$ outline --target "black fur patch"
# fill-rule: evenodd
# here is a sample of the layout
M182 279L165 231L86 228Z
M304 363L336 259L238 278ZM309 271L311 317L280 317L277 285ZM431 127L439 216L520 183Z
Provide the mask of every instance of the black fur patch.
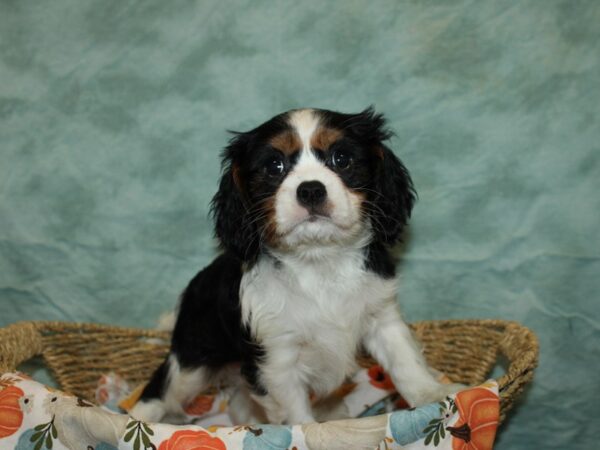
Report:
M171 345L171 354L175 355L182 369L194 369L200 367L218 369L230 363L242 363L242 373L253 388L261 394L265 391L258 381L257 364L264 353L259 344L254 342L247 328L242 325L239 295L239 289L242 273L241 260L228 253L221 255L192 279L182 296L179 312L173 333ZM155 373L152 379L143 392L142 398L157 398L164 394L164 385L168 371L168 361L164 362Z
M377 274L385 279L393 278L396 274L396 261L385 246L380 242L374 241L365 250L365 268L370 271Z
M166 388L165 383L167 378L168 372L168 361L164 361L155 371L147 385L145 387L141 395L141 399L148 400L158 398L162 398Z

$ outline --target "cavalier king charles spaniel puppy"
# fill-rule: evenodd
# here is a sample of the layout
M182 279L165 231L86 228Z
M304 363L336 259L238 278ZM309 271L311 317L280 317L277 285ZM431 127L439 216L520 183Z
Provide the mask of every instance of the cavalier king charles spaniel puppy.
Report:
M271 423L301 424L315 421L310 397L322 398L340 386L356 369L356 353L366 350L387 370L400 393L412 407L436 401L462 388L457 384L440 384L400 314L396 299L396 265L390 249L400 240L401 232L411 213L415 194L407 169L384 143L392 135L385 127L385 119L370 108L355 115L316 109L293 110L276 116L251 131L235 134L223 153L223 175L211 205L222 254L193 278L181 296L168 357L152 376L131 414L140 420L159 421L166 415L181 413L186 404L207 387L217 384L232 368Z

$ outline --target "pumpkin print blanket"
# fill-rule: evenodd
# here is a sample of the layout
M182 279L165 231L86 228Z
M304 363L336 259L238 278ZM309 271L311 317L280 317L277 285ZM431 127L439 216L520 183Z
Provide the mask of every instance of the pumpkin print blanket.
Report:
M0 376L0 449L31 450L56 450L73 449L96 450L218 450L232 449L251 450L421 449L483 450L492 449L499 418L499 401L497 384L493 381L466 389L439 402L414 409L406 409L406 404L396 392L389 378L378 365L358 372L351 382L341 387L336 394L341 398L345 413L357 418L302 425L259 425L233 426L228 412L229 400L234 393L226 390L200 395L186 410L190 424L181 426L136 421L124 412L136 401L136 390L130 391L126 381L115 374L107 374L100 379L96 393L96 405L41 384L20 373L8 373Z

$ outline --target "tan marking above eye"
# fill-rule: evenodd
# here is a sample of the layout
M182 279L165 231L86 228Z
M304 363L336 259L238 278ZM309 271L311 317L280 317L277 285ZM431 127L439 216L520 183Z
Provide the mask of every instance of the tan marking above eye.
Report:
M296 132L291 130L287 130L273 137L270 141L271 146L279 150L286 155L289 155L295 152L300 150L302 147L302 143L300 138Z
M340 130L332 128L320 127L314 133L311 138L311 148L321 150L326 150L335 142L341 138L343 134Z

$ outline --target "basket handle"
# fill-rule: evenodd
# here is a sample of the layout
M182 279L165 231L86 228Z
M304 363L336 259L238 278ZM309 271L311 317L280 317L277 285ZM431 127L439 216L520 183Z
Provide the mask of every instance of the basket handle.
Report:
M500 420L504 421L507 412L512 408L514 400L527 384L532 380L538 361L539 344L536 336L532 331L516 322L508 322L499 341L499 352L505 356L510 363L506 373L498 379L501 402Z
M42 337L35 323L36 322L18 322L0 329L0 375L5 372L11 372L16 370L19 365L37 355L41 354L43 349L42 341Z

